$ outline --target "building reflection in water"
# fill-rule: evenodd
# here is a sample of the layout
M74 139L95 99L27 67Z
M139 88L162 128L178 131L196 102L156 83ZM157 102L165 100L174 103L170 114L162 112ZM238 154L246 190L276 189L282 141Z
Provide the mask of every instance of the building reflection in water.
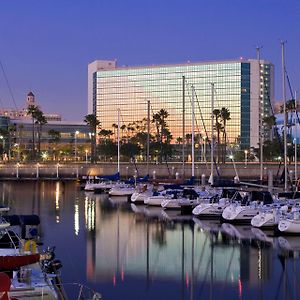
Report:
M89 232L94 230L95 228L95 201L94 199L90 199L87 195L85 198L84 204L85 210L85 224L86 228Z
M94 281L111 281L115 286L121 281L126 280L126 276L132 276L146 279L148 285L155 281L164 280L182 281L182 288L191 290L191 298L195 285L205 282L210 284L212 295L214 284L229 285L235 285L242 297L243 282L247 281L250 285L257 285L270 278L272 254L270 246L263 246L259 243L254 243L251 239L239 239L219 230L205 230L205 226L196 225L190 216L189 220L178 222L166 217L161 219L162 209L154 208L146 213L144 207L140 208L144 213L133 212L127 203L119 205L111 202L103 196L98 196L95 205L96 210L95 229L88 237L87 245L88 279ZM92 201L87 196L85 202ZM92 253L93 260L89 257Z
M115 294L132 293L132 283L143 284L139 288L150 295L159 287L156 293L160 293L161 284L170 283L166 288L175 292L175 299L233 299L297 299L300 292L298 283L300 263L299 257L300 249L300 237L274 236L274 232L267 232L248 226L235 226L217 221L200 220L185 216L173 211L165 211L160 208L148 208L144 206L136 206L120 199L110 199L106 196L85 194L73 183L68 184L52 182L1 182L0 186L2 197L1 204L11 206L10 214L39 214L41 218L41 237L45 239L45 245L55 244L60 251L60 257L64 263L64 276L81 276L79 280L89 284L94 284L100 292L104 286L108 295ZM79 270L86 270L86 272L73 272L75 260ZM70 260L70 251L66 248L66 237L74 259Z
M58 182L56 182L55 195L55 209L56 223L59 223L60 221L60 183Z
M78 201L75 201L74 208L74 229L75 235L79 235L80 226L79 215L79 205Z

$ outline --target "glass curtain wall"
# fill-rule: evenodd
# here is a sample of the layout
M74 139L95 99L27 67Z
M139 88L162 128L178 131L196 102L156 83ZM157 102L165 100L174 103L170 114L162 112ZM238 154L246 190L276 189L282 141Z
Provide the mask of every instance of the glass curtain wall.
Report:
M121 115L121 126L147 118L147 100L151 103L151 116L161 109L166 110L169 114L167 122L173 138L172 143L182 137L183 103L183 76L185 76L185 117L186 122L185 134L191 134L192 115L191 110L192 84L194 87L196 96L195 103L195 113L196 117L195 134L205 138L205 126L210 139L211 121L211 82L215 87L215 109L228 108L231 120L227 121L226 128L227 137L230 143L242 143L242 146L249 147L250 119L250 63L236 62L197 64L126 68L94 72L94 84L93 95L96 114L101 123L102 129L115 131L113 127L117 122L117 110L120 109ZM155 131L154 125L151 131Z

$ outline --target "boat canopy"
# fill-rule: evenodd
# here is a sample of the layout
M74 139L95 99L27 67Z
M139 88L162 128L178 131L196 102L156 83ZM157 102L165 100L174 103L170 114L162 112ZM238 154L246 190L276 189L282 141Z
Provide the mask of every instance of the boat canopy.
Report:
M105 180L116 181L120 180L120 173L118 172L116 173L111 175L95 176L95 179L101 180Z

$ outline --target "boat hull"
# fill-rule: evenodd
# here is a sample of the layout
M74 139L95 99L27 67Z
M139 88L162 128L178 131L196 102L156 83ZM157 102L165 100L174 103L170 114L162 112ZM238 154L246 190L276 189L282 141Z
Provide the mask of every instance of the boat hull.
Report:
M280 233L287 234L299 234L300 236L300 220L288 219L283 219L282 221L281 219L278 225L278 229Z
M27 254L23 255L8 255L0 256L0 270L13 270L18 268L24 266L38 262L40 259L40 255L38 254L31 254L25 255Z

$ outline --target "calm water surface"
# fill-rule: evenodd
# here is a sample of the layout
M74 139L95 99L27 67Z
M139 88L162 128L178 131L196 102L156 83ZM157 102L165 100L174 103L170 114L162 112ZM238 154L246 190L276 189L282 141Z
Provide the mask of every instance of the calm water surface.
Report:
M174 300L193 299L300 299L299 277L300 273L300 237L275 237L270 233L252 229L248 226L235 226L214 221L202 221L174 212L164 211L158 208L147 209L143 206L137 206L127 203L126 199L110 199L104 195L96 195L82 191L77 183L45 182L1 182L0 187L0 204L10 205L12 214L38 214L41 219L40 233L45 247L55 245L57 258L63 262L62 277L64 283L80 282L101 293L104 300L123 299L170 299ZM71 293L70 299L76 299L73 287Z

